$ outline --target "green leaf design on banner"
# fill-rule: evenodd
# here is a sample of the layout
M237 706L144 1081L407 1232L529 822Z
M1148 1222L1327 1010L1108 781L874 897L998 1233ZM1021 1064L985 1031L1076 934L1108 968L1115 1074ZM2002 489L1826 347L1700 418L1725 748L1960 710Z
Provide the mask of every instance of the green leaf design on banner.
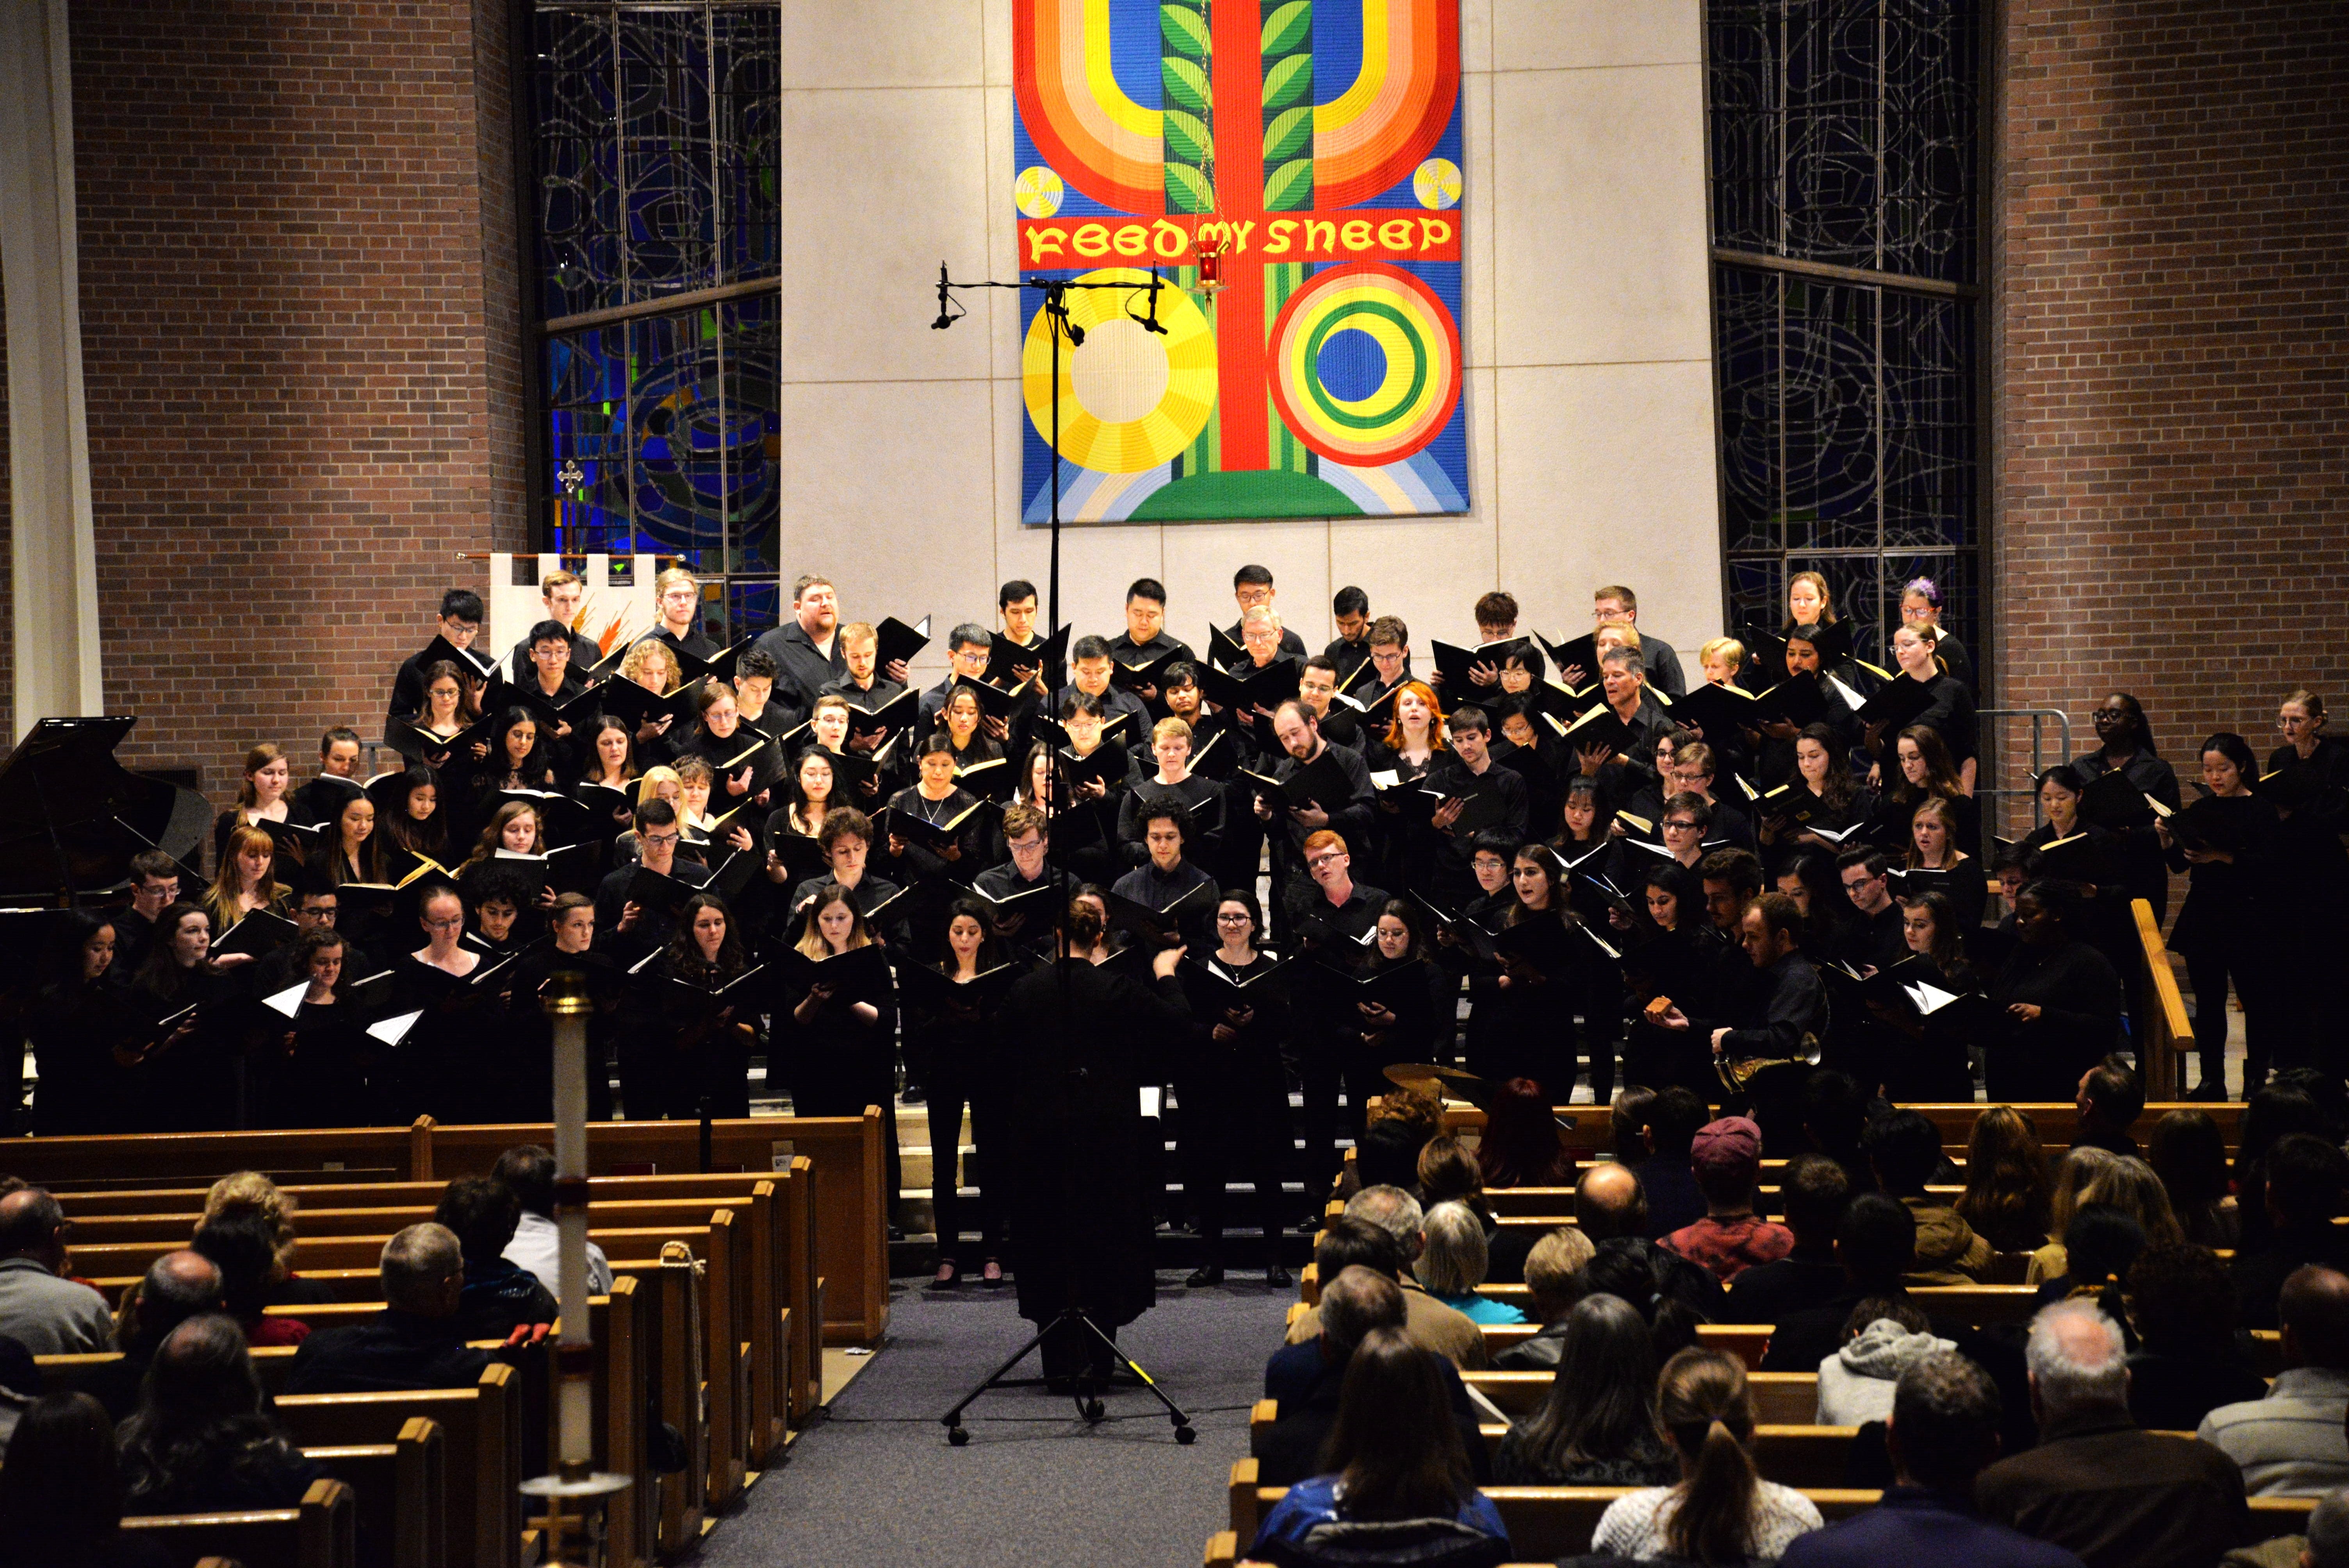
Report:
M1205 57L1211 53L1210 37L1206 22L1195 8L1168 2L1162 5L1162 37L1185 55Z
M1266 166L1271 166L1294 156L1309 146L1313 127L1311 106L1300 106L1282 112L1267 129L1262 155Z
M1266 181L1264 204L1267 211L1290 211L1310 209L1313 198L1313 160L1309 156L1288 161L1276 170Z
M1214 195L1211 186L1199 170L1184 163L1169 162L1164 165L1169 205L1178 211L1199 213L1211 212L1214 207Z
M1162 60L1162 81L1168 101L1194 114L1205 114L1208 109L1211 90L1207 77L1197 65L1178 56L1168 56Z
M1175 109L1166 109L1163 115L1164 132L1167 157L1183 164L1205 165L1212 159L1212 138L1206 125L1195 116Z
M1283 59L1267 74L1263 92L1263 103L1267 109L1284 108L1309 91L1313 84L1311 54L1296 54Z
M1269 58L1288 54L1309 35L1312 19L1312 0L1289 0L1266 18L1263 26L1261 51L1264 57Z

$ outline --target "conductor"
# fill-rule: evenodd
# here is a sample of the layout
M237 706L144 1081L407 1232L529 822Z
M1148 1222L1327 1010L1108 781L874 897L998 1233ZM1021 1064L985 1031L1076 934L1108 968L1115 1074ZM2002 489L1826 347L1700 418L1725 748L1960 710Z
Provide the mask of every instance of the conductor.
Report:
M1156 1064L1170 1052L1190 1014L1183 988L1174 976L1181 948L1163 949L1153 957L1150 984L1087 960L1103 934L1099 908L1080 901L1069 905L1060 957L1014 982L998 1017L998 1060L1005 1066L1009 1125L1022 1129L1011 1174L1010 1209L1019 1314L1041 1326L1075 1308L1110 1335L1154 1304L1152 1209L1143 1187L1140 1086L1164 1080ZM1104 1381L1112 1365L1110 1349L1072 1321L1044 1337L1042 1370L1050 1385L1062 1387L1088 1369Z

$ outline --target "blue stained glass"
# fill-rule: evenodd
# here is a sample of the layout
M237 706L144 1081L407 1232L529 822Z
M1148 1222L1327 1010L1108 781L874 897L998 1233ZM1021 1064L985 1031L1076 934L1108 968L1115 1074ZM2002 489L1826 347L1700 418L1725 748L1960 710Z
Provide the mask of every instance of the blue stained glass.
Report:
M779 522L778 325L771 294L697 304L594 326L564 327L562 319L774 277L780 262L780 6L708 0L539 0L533 14L533 140L537 181L536 285L543 317L553 323L540 364L548 438L543 546L565 552L647 552L678 561L710 584L704 611L710 634L761 630L776 614Z

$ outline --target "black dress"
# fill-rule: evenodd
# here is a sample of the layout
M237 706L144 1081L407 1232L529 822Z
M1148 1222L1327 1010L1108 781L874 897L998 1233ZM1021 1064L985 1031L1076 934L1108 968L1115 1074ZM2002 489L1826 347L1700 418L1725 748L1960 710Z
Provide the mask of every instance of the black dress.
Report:
M1185 1189L1197 1217L1204 1264L1220 1266L1226 1181L1240 1176L1252 1182L1268 1264L1278 1261L1278 1244L1284 1219L1282 1184L1294 1142L1282 1050L1289 1034L1290 1009L1280 977L1264 979L1278 960L1262 952L1247 966L1230 966L1210 952L1203 965L1185 968L1192 1019L1185 1047L1172 1072L1181 1114L1178 1133ZM1237 1037L1223 1043L1212 1037L1215 1026L1227 1023L1226 1009L1245 1014L1246 1022L1230 1023ZM1229 986L1253 980L1260 981L1237 995Z
M906 985L905 1046L908 1076L924 1086L933 1167L932 1193L937 1257L968 1269L973 1260L962 1244L966 1219L958 1191L965 1178L978 1190L977 1214L981 1260L997 1257L1002 1246L1005 1176L993 1164L1006 1158L1010 1134L1000 1122L992 1013L1001 1002L1007 985L984 977L958 985L940 970L918 965L900 970ZM974 1150L969 1171L957 1173L965 1107L968 1109Z
M2088 943L2067 939L2053 946L2016 945L1990 990L1992 1011L1986 1045L1985 1087L1991 1101L2003 1103L2066 1101L2077 1096L2079 1078L2119 1044L2120 983L2110 963ZM2016 1003L2036 1004L2043 1011L2035 1021L2024 1022L2007 1012Z
M901 1160L894 1111L894 1072L897 1007L896 990L885 965L862 959L850 971L854 983L833 982L836 990L802 1023L795 1012L831 959L809 965L784 960L778 982L773 1012L774 1056L783 1057L796 1116L860 1117L867 1105L877 1105L882 1110L885 1173L885 1202L894 1209L901 1184ZM867 1024L853 1013L860 1001L874 1006L877 1019Z
M1154 1303L1152 1204L1144 1187L1139 1086L1162 1079L1161 1060L1192 1017L1181 984L1171 978L1144 982L1080 959L1060 959L1015 982L998 1017L996 1039L1009 1114L1021 1131L1011 1159L1010 1220L1019 1314L1045 1325L1067 1308L1081 1308L1106 1332L1133 1320ZM1099 1367L1104 1359L1081 1333L1047 1338L1043 1350L1046 1376L1073 1375L1087 1361Z
M419 960L413 954L401 954L392 963L393 1013L422 1012L398 1051L391 1076L398 1084L398 1121L428 1113L442 1123L485 1123L496 1119L494 1086L505 1077L504 993L512 981L512 966L491 974L495 959L483 958L470 974L461 977Z
M36 1002L26 1027L39 1074L33 1104L33 1130L42 1137L123 1130L114 1047L136 1042L140 1023L134 996L109 971L96 980L45 988Z
M2270 894L2277 873L2281 822L2273 804L2255 795L2204 798L2187 809L2213 843L2232 852L2233 860L2190 864L2176 846L2168 853L2170 869L2189 871L2190 887L2168 938L2168 947L2184 954L2195 998L2193 1026L2202 1083L2221 1084L2229 1028L2228 985L2230 977L2245 1013L2245 1096L2265 1078L2283 1022L2274 1004L2278 928Z

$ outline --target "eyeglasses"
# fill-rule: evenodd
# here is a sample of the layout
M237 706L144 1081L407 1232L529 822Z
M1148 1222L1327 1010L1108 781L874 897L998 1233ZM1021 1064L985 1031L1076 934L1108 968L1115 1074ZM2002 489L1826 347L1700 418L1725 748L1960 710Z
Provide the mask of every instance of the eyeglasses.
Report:
M644 835L640 841L647 847L672 845L680 841L681 834L673 832L667 835Z
M1219 912L1215 918L1218 923L1249 923L1252 917L1242 912L1223 913Z
M1662 824L1667 830L1696 830L1700 825L1695 822L1684 820L1668 820Z
M426 929L437 931L462 928L463 921L461 917L440 919L426 919L423 923Z
M1342 861L1348 858L1346 853L1339 851L1330 851L1307 859L1308 868L1318 869Z

